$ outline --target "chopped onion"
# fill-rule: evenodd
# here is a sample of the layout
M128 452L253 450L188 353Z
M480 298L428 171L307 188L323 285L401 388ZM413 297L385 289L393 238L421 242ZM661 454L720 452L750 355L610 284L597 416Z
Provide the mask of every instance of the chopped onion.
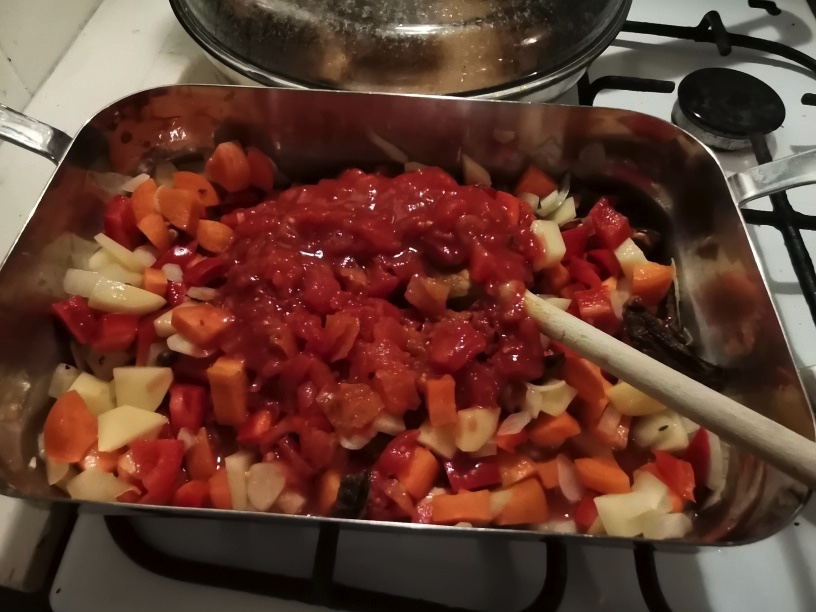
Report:
M48 393L49 397L56 399L62 396L71 386L80 374L80 369L64 363L60 363L55 369L49 386Z
M512 492L506 489L504 490L499 490L495 491L490 494L490 510L492 517L496 517L503 511L510 499Z
M367 135L370 141L376 146L392 160L404 164L409 163L409 157L400 149L374 132L369 130Z
M176 438L184 443L184 449L186 453L195 443L196 439L196 435L186 428L181 428Z
M203 358L211 356L215 351L212 349L203 349L197 346L180 334L175 334L167 337L167 346L169 350L197 358Z
M187 295L189 298L201 301L210 301L214 299L218 296L218 290L210 287L192 287L187 290Z
M510 414L502 423L498 429L497 434L498 436L513 435L519 433L532 421L532 417L529 412L525 411Z
M224 460L225 468L227 472L228 481L232 503L233 510L247 510L247 473L251 464L251 456L248 451L242 450L227 456Z
M395 436L407 429L402 419L393 414L383 411L375 419L372 424L373 429L377 432L379 432L394 436Z
M131 193L144 182L150 179L150 174L142 173L132 178L124 183L121 187L122 191L126 192Z
M154 248L146 245L142 245L133 250L133 254L147 267L153 266L157 259L157 253Z
M611 436L615 435L623 415L612 404L608 404L603 413L601 418L598 423L597 428L598 432Z
M340 446L348 450L359 450L364 447L376 436L377 432L372 429L357 432L348 436L340 434L338 437Z
M262 511L268 511L275 503L284 489L285 481L285 475L278 465L274 463L258 463L251 466L248 472L246 489L249 502L253 508Z
M467 185L478 185L491 186L492 182L490 175L487 170L466 154L462 154L462 164L464 183Z
M525 192L518 196L521 200L529 204L533 211L535 212L539 209L541 200L537 195L531 193Z
M153 173L153 177L158 186L167 186L172 187L174 183L173 175L177 170L176 166L169 162L163 162L158 165Z
M540 523L532 525L532 528L539 533L573 534L578 532L576 524L573 520L557 520L555 521L549 521L545 523Z
M558 211L565 203L569 195L570 185L570 176L568 172L564 177L559 188L555 190L545 197L541 199L536 215L541 218L545 218L549 217Z
M104 502L112 502L127 491L138 490L133 486L128 484L110 473L91 468L81 472L66 484L66 489L72 499L79 499L87 501Z
M89 297L95 285L101 277L100 273L91 271L70 268L66 272L63 281L63 289L67 295L77 295L85 298Z
M157 365L159 355L167 349L166 343L159 342L155 342L150 345L147 356L145 365L149 367L153 367Z
M176 264L164 264L161 269L164 273L166 277L169 282L181 282L183 279L183 272L180 266Z
M568 197L555 211L547 216L547 220L556 222L560 227L576 219L577 215L576 210L576 203L574 197Z
M113 172L94 172L92 171L88 173L89 179L110 196L119 195L125 192L132 192L133 188L129 189L125 189L135 178L130 176Z
M563 454L559 454L556 458L556 464L560 489L565 498L570 502L575 503L579 502L584 494L584 489L578 479L577 472L572 461Z

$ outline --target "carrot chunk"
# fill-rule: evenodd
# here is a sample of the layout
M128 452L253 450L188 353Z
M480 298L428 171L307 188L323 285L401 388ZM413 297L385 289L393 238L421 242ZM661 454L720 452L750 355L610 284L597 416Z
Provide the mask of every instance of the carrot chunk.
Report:
M432 522L440 524L454 524L460 522L467 522L477 524L488 523L492 518L490 499L490 492L486 490L472 492L462 492L455 494L445 494L433 496L431 500L432 512Z
M420 499L426 496L431 489L439 473L440 465L438 461L432 453L423 447L419 446L414 451L412 458L403 471L398 475L398 479L408 493L416 500Z
M209 496L213 506L215 509L229 510L233 509L232 504L232 499L226 470L222 469L217 471L208 481L209 489Z
M212 184L202 175L186 171L181 171L173 173L174 188L181 189L192 193L196 202L201 209L218 205L219 201L218 195Z
M555 459L543 462L536 463L537 475L542 484L545 489L553 489L559 487L559 481L557 464Z
M318 508L321 514L326 516L330 515L335 505L341 482L341 476L339 472L332 469L328 469L322 474L318 483Z
M532 476L537 473L536 467L532 460L522 454L499 451L497 458L498 467L501 476L502 486L507 487Z
M247 147L246 154L250 170L250 185L266 192L272 191L274 185L274 181L276 169L274 164L265 154L255 147Z
M498 494L505 493L509 494L507 501L497 515L494 520L497 525L515 525L546 522L549 517L549 510L546 495L540 483L535 479L529 479L518 483L505 490L497 492Z
M534 165L530 165L519 180L514 191L515 195L519 195L525 193L530 193L543 198L559 188L555 181Z
M232 240L234 232L230 227L223 223L217 221L207 220L201 220L198 225L196 237L200 246L204 249L213 253L219 254L224 252L229 246Z
M171 244L171 240L169 231L165 223L164 217L160 214L156 212L152 212L142 217L137 223L138 229L147 237L151 244L161 251L165 251L169 249Z
M611 494L626 493L630 491L631 485L628 475L618 466L614 459L606 457L576 458L574 462L579 481L586 487L603 494Z
M225 425L240 425L248 418L247 403L248 381L244 365L241 361L227 357L221 357L206 371L210 385L214 412L217 423Z
M451 375L445 375L435 379L428 379L425 383L425 393L426 405L431 423L433 427L457 423L457 415L455 399L455 381Z
M90 447L95 443L98 435L97 418L88 408L82 397L75 391L68 391L58 399L49 412L44 425L44 451L49 460L55 463L73 463L81 461Z
M175 308L172 312L171 322L173 327L186 338L198 346L207 348L212 345L224 331L231 326L234 321L233 315L227 310L208 304L198 304L198 305L182 308Z
M669 266L662 265L651 262L647 262L634 267L632 276L631 289L632 295L640 297L644 303L651 305L656 305L665 297L673 281L673 269Z
M530 440L534 443L540 446L556 446L561 444L569 438L579 434L581 431L580 425L569 413L565 412L558 416L553 416L546 414L539 415L535 421L530 425L528 430Z
M139 221L149 214L157 212L156 194L158 187L154 180L151 178L138 185L131 195L131 202L136 220Z
M234 142L223 142L217 146L206 164L206 173L212 181L220 185L228 192L238 192L250 187L251 169L247 156L239 145Z
M146 268L144 272L143 281L143 289L152 293L162 296L166 294L167 285L168 281L163 271L155 268Z
M200 214L200 210L195 200L194 194L186 190L164 187L157 189L156 196L160 213L175 227L191 235L196 235Z

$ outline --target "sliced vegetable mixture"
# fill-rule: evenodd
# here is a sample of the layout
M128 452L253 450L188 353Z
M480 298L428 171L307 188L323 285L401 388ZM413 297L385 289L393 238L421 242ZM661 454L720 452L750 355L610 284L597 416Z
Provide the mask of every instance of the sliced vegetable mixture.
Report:
M158 182L144 175L128 182L129 196L117 195L108 202L97 248L82 268L68 270L63 286L69 297L53 306L53 312L71 334L76 365L59 365L50 392L57 399L44 424L43 445L50 483L63 487L73 498L457 525L525 527L542 530L662 538L683 536L691 529L691 504L702 491L721 489L724 466L718 439L542 335L523 309L521 294L529 287L605 332L627 339L622 317L627 304L655 313L673 283L672 267L648 261L633 239L629 222L605 197L591 204L585 217L576 218L576 196L531 165L512 193L485 186L490 176L469 157L465 175L483 183L463 186L438 168L423 168L394 176L350 170L332 180L276 191L274 164L258 150L222 142L207 162L205 174L178 171Z

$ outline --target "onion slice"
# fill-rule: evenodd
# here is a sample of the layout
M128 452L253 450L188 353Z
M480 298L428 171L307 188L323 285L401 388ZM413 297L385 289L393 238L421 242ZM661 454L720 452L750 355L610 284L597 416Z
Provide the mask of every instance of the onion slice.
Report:
M532 417L530 413L526 411L522 411L510 415L504 420L498 429L497 434L498 436L513 435L519 433L532 421Z
M560 489L565 498L570 502L575 503L579 502L584 494L584 488L580 483L578 479L577 472L572 461L563 454L559 454L556 458L556 464Z
M71 386L80 374L80 370L77 368L68 364L60 363L55 369L49 386L48 393L49 397L56 399L60 397L69 390Z

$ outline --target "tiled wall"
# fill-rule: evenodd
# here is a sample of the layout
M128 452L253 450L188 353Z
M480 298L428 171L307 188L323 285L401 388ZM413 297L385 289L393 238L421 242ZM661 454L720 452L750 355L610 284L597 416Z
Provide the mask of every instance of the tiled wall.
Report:
M0 102L22 110L69 47L102 0L0 0Z

